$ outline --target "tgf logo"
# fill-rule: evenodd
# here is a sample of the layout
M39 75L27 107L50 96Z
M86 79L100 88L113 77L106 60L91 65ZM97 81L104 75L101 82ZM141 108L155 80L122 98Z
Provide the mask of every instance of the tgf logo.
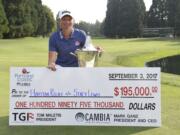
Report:
M30 121L34 119L34 114L32 113L12 113L14 117L14 121L19 121L17 120L22 121Z

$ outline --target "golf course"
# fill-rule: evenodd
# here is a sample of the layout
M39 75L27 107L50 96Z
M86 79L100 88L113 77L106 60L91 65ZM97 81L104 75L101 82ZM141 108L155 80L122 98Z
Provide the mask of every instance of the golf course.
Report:
M10 78L9 73L10 67L43 67L47 66L48 56L48 38L32 38L28 37L26 38L15 39L7 40L0 40L0 135L75 135L73 134L82 135L180 135L180 75L171 74L165 73L161 73L161 108L162 126L158 128L146 127L98 127L69 126L9 126L9 83ZM101 58L99 60L99 67L144 67L146 62L169 56L176 55L180 55L180 39L160 38L139 38L137 39L93 39L93 44L102 47L104 51Z

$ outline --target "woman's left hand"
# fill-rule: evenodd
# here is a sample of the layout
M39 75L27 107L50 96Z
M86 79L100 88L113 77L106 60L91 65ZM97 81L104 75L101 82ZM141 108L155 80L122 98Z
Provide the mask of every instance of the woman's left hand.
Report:
M95 47L99 53L99 57L101 57L103 52L105 51L101 48L102 47L96 46Z
M98 52L103 52L104 51L101 47L97 46L94 47L96 48Z

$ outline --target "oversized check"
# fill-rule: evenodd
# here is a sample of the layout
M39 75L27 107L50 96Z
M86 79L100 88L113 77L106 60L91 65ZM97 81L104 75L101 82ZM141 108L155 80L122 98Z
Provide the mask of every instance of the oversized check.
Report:
M160 77L160 68L63 68L59 67L55 73L46 68L32 68L28 67L24 68L19 67L17 68L10 68L10 99L9 124L12 125L74 125L91 126L148 126L157 127L161 126Z

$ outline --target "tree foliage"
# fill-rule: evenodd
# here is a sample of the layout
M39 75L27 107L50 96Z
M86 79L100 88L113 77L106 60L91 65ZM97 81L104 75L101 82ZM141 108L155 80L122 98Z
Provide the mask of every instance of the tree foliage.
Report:
M145 10L145 5L143 0L108 0L106 16L104 24L104 32L105 36L113 38L116 37L138 37L142 35L143 26L144 22Z
M0 38L2 38L4 33L7 33L9 29L8 26L8 20L7 20L3 5L2 4L2 0L0 0Z
M9 25L8 23L9 32L4 34L4 37L7 38L17 38L29 36L34 36L47 35L52 32L52 28L53 29L55 25L53 15L51 11L48 7L42 5L42 4L41 0L3 0L3 5L6 15Z

